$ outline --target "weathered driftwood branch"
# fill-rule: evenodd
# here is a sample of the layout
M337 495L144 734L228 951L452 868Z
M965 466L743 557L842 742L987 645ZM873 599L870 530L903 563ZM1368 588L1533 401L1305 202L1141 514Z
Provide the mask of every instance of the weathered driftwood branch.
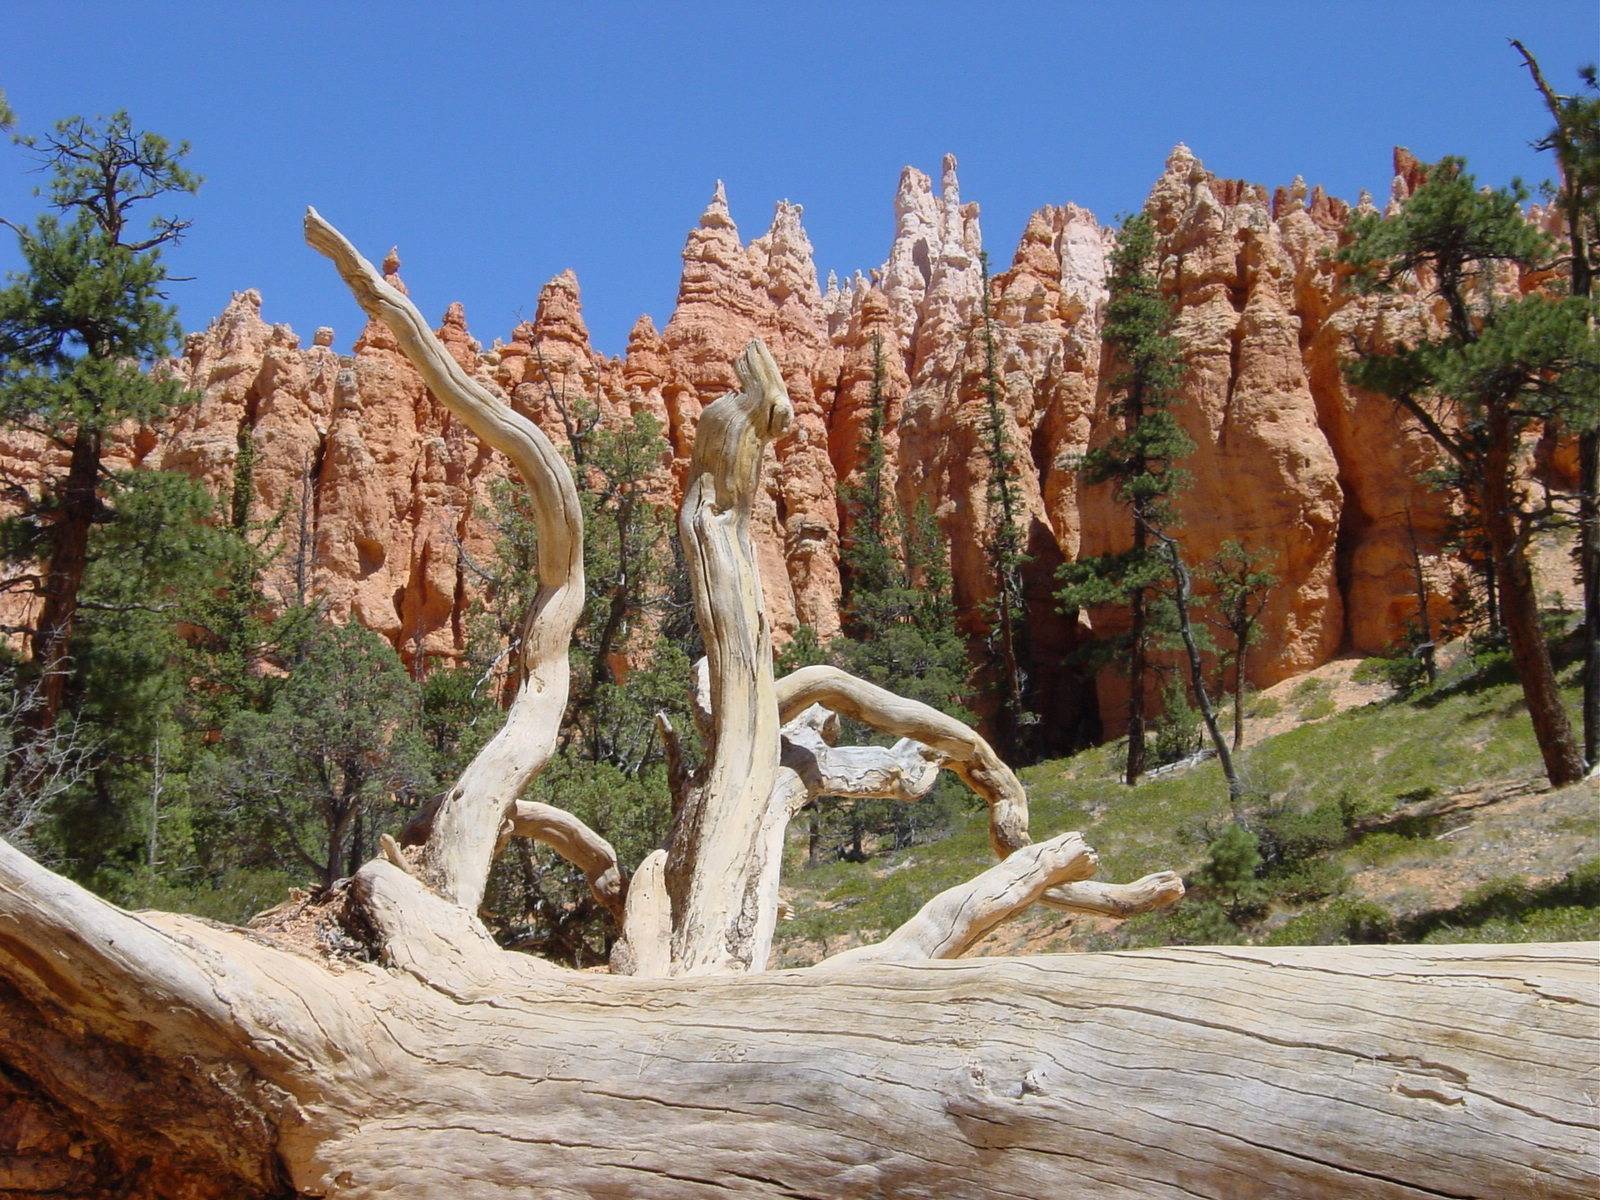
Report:
M756 953L764 898L754 893L769 840L759 836L779 762L779 722L774 694L771 637L748 524L766 444L786 430L794 414L775 362L761 341L752 341L734 365L742 390L720 398L701 413L678 522L698 621L706 644L712 718L707 761L699 777L687 789L668 841L665 878L672 911L674 963L683 972L762 968L765 956Z
M999 858L1029 841L1027 796L1019 780L979 734L964 723L925 704L901 696L828 665L800 668L775 684L781 718L787 720L815 703L881 732L914 739L943 755L948 766L990 807L990 841Z
M470 916L383 861L367 865L352 884L385 932L386 961L327 964L197 920L123 914L0 844L0 1054L12 1085L53 1097L84 1120L80 1154L125 1195L246 1199L294 1195L502 1200L531 1195L691 1197L1064 1196L1090 1188L1098 1199L1363 1196L1367 1200L1528 1196L1569 1200L1596 1194L1597 955L1595 946L1210 949L850 966L746 976L643 980L569 972L494 948Z
M526 617L520 640L520 683L503 728L484 746L445 797L424 848L424 872L443 894L473 912L481 900L502 825L519 793L549 759L557 738L569 691L568 647L584 604L583 521L573 476L544 433L461 367L432 332L417 308L314 209L306 210L305 239L333 262L363 310L390 328L400 348L438 399L490 446L506 455L527 486L538 531L538 590Z
M901 696L828 665L801 668L775 683L781 719L787 720L810 705L821 705L883 733L909 738L939 753L950 768L989 806L991 846L1002 861L1030 843L1027 797L1020 780L973 728L923 703ZM1165 870L1124 885L1086 880L1049 887L1038 898L1040 902L1066 912L1125 917L1167 906L1183 896L1182 878Z
M582 871L595 899L621 926L628 883L613 846L572 813L558 807L533 801L517 800L503 823L494 850L495 858L510 838L519 837L539 842ZM423 806L404 828L399 844L406 846L426 846L445 796L439 796ZM398 866L407 867L405 861L385 850L385 855Z
M868 962L911 962L959 957L993 928L1035 904L1048 888L1084 879L1097 869L1097 857L1078 833L1066 833L1050 840L1022 847L974 879L941 892L921 908L914 917L881 942L853 948L824 960L819 966L829 967Z
M803 786L807 802L823 797L851 799L879 799L910 803L923 799L937 783L942 756L910 738L903 738L892 746L834 746L825 725L838 723L834 713L815 705L782 728L780 764L794 773Z
M531 839L545 845L582 871L595 898L620 925L623 918L626 889L626 881L613 846L570 812L555 806L520 799L514 804L508 824L507 835Z

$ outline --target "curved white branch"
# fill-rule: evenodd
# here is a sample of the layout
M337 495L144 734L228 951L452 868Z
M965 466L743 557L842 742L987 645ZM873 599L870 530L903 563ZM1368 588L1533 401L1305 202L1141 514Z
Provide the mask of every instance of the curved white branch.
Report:
M627 886L613 846L576 816L564 809L543 803L519 800L514 804L506 832L511 836L527 838L540 842L582 871L595 898L621 926L624 918L624 902Z
M414 304L383 277L338 230L309 207L305 217L305 240L332 261L364 311L390 328L399 346L435 396L484 441L510 459L527 486L538 530L538 589L525 620L520 643L522 680L501 730L479 752L444 799L424 850L424 874L448 898L474 912L480 903L502 823L520 791L546 763L553 752L569 689L568 645L582 611L584 593L582 513L572 475L544 433L461 367L432 332Z
M943 756L947 765L990 807L990 844L1001 861L1031 843L1027 796L1019 779L979 734L964 723L924 703L903 697L834 667L821 665L802 668L775 682L781 718L787 721L811 705L819 704L882 732L916 740ZM1185 893L1180 877L1171 872L1159 872L1130 884L1071 882L1047 888L1038 901L1061 911L1125 917L1171 905Z
M997 925L1030 907L1051 887L1087 878L1096 868L1098 859L1079 833L1068 833L1021 848L974 879L937 894L912 918L879 943L857 947L821 961L818 969L867 962L908 962L958 957Z
M815 703L881 732L915 740L944 756L946 764L990 807L990 843L1000 859L1029 842L1027 796L1019 780L980 735L964 723L921 702L908 699L830 665L804 667L775 682L781 719L786 721Z

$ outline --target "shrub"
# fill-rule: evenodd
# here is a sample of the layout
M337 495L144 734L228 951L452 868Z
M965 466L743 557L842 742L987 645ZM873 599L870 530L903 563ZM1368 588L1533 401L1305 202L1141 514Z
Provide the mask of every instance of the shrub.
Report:
M1167 679L1163 689L1161 710L1152 725L1150 747L1151 764L1158 766L1182 760L1197 752L1204 745L1199 713L1189 705L1187 689L1182 678L1175 673Z
M1264 906L1265 892L1257 878L1262 862L1257 835L1237 823L1228 825L1208 847L1208 859L1198 873L1199 880L1218 898L1232 920L1237 922L1259 913Z
M1497 671L1509 671L1513 669L1509 642L1505 633L1502 629L1477 632L1469 636L1466 657L1473 675L1486 674Z
M1341 821L1347 832L1353 833L1356 827L1363 819L1389 811L1390 805L1376 797L1359 795L1348 789L1341 791L1334 803L1338 808Z
M1257 818L1255 825L1262 860L1268 870L1285 869L1344 845L1348 837L1347 806L1339 801L1325 801L1308 810L1283 807L1267 811Z
M1399 696L1406 697L1420 690L1427 682L1426 664L1410 643L1403 641L1392 645L1380 655L1365 659L1356 669L1352 677L1357 682L1380 682L1386 684Z
M1290 903L1308 903L1338 894L1345 888L1346 874L1341 863L1331 858L1316 858L1295 863L1287 868L1274 873L1266 880L1266 885L1274 896Z
M1315 721L1334 714L1338 710L1335 702L1330 696L1322 695L1314 698L1300 710L1299 716L1302 721Z
M1479 924L1492 919L1515 920L1535 904L1534 892L1526 880L1514 877L1498 877L1469 891L1452 914L1463 924Z
M1290 693L1290 699L1297 704L1303 703L1326 694L1328 690L1328 683L1320 678L1310 677L1300 681Z
M1394 919L1389 912L1371 901L1349 898L1338 898L1299 914L1271 933L1265 940L1265 944L1273 946L1367 944L1392 941L1396 932Z
M1214 900L1198 898L1186 901L1167 911L1131 918L1106 945L1091 944L1090 949L1111 948L1118 942L1126 947L1137 948L1176 945L1236 945L1245 942L1244 935L1222 904Z
M1600 908L1589 906L1569 906L1534 910L1516 920L1494 919L1475 925L1444 924L1422 937L1424 944L1479 943L1489 944L1500 943L1590 941L1600 939Z
M1282 711L1282 704L1277 696L1259 696L1252 700L1248 709L1248 715L1257 718L1269 718L1276 715Z
M1496 878L1470 891L1455 908L1447 911L1421 914L1406 924L1406 936L1429 943L1553 940L1587 940L1600 934L1600 859L1589 860L1558 880L1537 886L1515 877Z
M280 870L240 867L227 869L217 877L188 883L162 878L143 868L125 873L106 872L96 880L96 886L117 903L128 908L183 912L230 924L243 924L253 916L281 902L292 887L305 881Z
M1366 835L1359 839L1352 848L1352 856L1358 861L1368 866L1406 855L1439 856L1447 853L1448 849L1444 844L1428 837L1409 836L1404 833L1386 830Z

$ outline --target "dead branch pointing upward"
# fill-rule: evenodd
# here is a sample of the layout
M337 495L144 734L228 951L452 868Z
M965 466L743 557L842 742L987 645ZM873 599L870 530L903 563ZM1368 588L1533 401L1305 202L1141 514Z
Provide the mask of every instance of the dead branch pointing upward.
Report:
M474 913L481 900L502 826L523 787L541 770L553 753L570 685L568 646L582 612L584 592L582 512L572 474L544 433L486 386L468 374L439 341L409 298L387 283L374 266L312 208L305 216L306 241L332 260L363 310L389 327L402 350L436 397L477 435L509 458L527 487L538 532L538 589L526 616L520 644L522 680L502 728L475 757L443 801L424 849L424 875L447 897Z

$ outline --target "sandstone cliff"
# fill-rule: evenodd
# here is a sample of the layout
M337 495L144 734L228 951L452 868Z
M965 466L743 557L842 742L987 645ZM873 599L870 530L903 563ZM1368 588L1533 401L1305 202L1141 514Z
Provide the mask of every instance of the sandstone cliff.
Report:
M745 243L730 217L721 183L686 242L676 308L663 327L641 316L621 360L596 353L584 324L577 277L566 271L543 288L535 317L485 349L469 333L461 306L448 307L438 332L462 363L495 383L561 443L564 408L581 395L613 421L642 408L662 420L673 451L664 493L680 485L701 408L733 384L729 363L751 335L765 337L784 372L796 409L795 430L776 447L756 517L760 563L779 642L804 622L825 638L840 629L841 484L857 472L876 342L883 347L890 471L905 506L927 498L950 537L958 600L974 633L991 590L984 568L986 513L979 206L960 197L955 159L945 158L937 191L928 175L906 167L894 199L892 244L880 268L820 287L799 204L779 203L768 231ZM1317 665L1341 650L1375 651L1396 636L1414 605L1407 520L1432 559L1446 514L1417 478L1433 461L1426 441L1406 431L1387 402L1349 389L1338 367L1351 348L1428 318L1412 301L1354 297L1324 256L1339 240L1351 208L1298 181L1277 190L1214 177L1181 145L1172 154L1146 202L1161 236L1163 282L1176 303L1189 365L1181 417L1197 447L1182 508L1190 552L1204 556L1230 535L1270 550L1279 579L1249 672L1262 685ZM253 443L257 514L284 512L285 549L271 584L284 597L306 589L388 637L411 660L459 654L474 582L469 560L489 549L480 507L504 467L436 403L378 326L363 330L350 356L335 355L327 328L304 347L288 328L265 321L259 294L243 291L170 367L200 398L163 429L129 434L128 460L187 472L223 489L244 444ZM1064 741L1094 727L1098 716L1069 653L1090 624L1111 628L1115 613L1062 617L1051 604L1052 572L1063 559L1125 545L1127 524L1104 490L1080 486L1075 461L1109 426L1099 336L1112 231L1076 205L1049 205L1031 217L1009 266L988 283L1031 563L1026 571L1035 655L1048 726ZM1392 204L1417 184L1417 162L1397 150ZM1114 727L1117 683L1105 679L1099 704ZM39 450L7 442L0 451L15 462ZM398 280L398 255L384 269Z

